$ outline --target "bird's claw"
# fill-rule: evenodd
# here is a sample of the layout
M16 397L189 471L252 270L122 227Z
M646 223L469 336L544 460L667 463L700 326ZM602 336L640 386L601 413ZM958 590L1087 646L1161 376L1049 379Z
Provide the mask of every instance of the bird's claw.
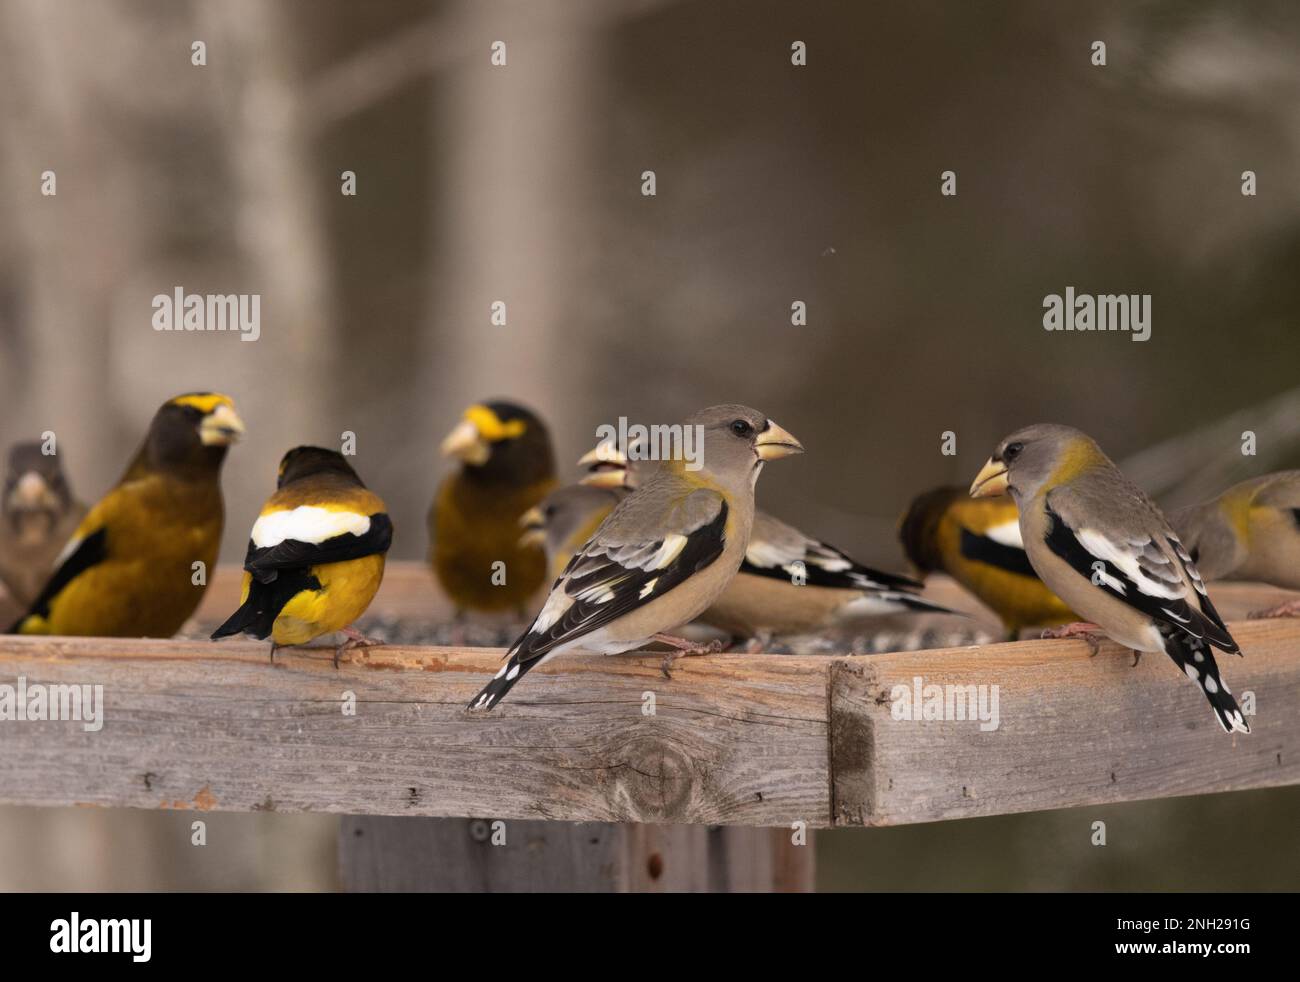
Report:
M657 635L653 639L670 645L675 649L666 653L661 664L661 671L665 678L672 679L671 668L678 658L685 656L700 656L720 652L725 649L726 643L719 638L703 644L699 644L666 635Z
M1285 602L1274 607L1248 613L1248 619L1267 619L1293 617L1300 617L1300 599L1293 599Z
M1090 649L1089 657L1094 657L1099 653L1102 636L1098 633L1100 629L1098 625L1086 622L1076 622L1056 628L1045 629L1039 637L1046 639L1079 638L1086 641Z
M371 638L350 627L341 630L347 639L335 648L333 661L335 669L339 668L341 653L345 650L350 650L365 647L382 646L386 643L381 639Z

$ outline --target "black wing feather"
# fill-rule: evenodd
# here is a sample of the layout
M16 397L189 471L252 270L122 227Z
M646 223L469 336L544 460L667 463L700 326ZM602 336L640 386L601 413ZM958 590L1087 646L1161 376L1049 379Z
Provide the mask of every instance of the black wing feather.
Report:
M628 569L611 560L592 564L590 569L570 579L565 588L567 595L576 596L622 571L624 577L611 587L615 598L600 604L587 600L576 600L547 631L535 635L531 629L523 634L514 646L515 656L523 664L541 657L558 645L595 631L651 599L640 597L641 592L650 581L657 580L652 596L659 597L717 559L725 548L725 529L728 510L725 503L714 520L691 534L681 552L667 568L656 570ZM572 559L565 573L587 561L591 564L591 558L580 554ZM660 540L654 548L663 546Z
M299 593L306 590L320 590L321 582L305 569L285 570L270 583L262 583L255 578L250 581L248 596L244 602L211 636L212 640L240 633L248 634L259 639L265 639L270 635L275 621L286 604Z
M983 563L1013 574L1038 579L1037 575L1029 561L1025 550L998 542L990 537L977 534L964 527L961 530L959 549L962 556L973 561Z
M953 614L957 612L917 596L923 588L923 584L909 577L882 572L861 564L837 548L817 540L812 540L813 546L804 552L803 562L804 584L809 586L860 591L874 596L881 601L894 604L903 609L923 612ZM752 562L747 555L738 572L790 582L792 575L789 564L760 564ZM846 569L832 570L821 564L828 559L838 560L848 565ZM826 554L820 557L813 549L819 550Z
M1186 598L1172 599L1157 597L1144 593L1138 584L1111 562L1093 554L1080 543L1074 532L1052 508L1050 502L1045 505L1049 526L1045 540L1051 551L1086 578L1093 579L1096 564L1101 564L1106 575L1123 586L1123 591L1106 582L1094 584L1130 606L1149 616L1159 624L1181 631L1194 639L1203 639L1230 653L1239 653L1238 648L1205 595L1201 594L1204 613L1193 607Z
M907 577L883 572L862 565L834 547L818 542L819 547L848 563L848 568L841 570L831 570L820 565L815 556L807 555L803 561L806 572L805 582L809 585L843 589L885 589L909 592L922 590L923 585L917 581ZM791 574L785 565L759 565L746 558L742 563L740 572L778 579L789 580Z
M250 543L244 567L255 579L264 583L273 582L281 570L306 568L310 566L341 562L387 552L392 542L393 527L388 514L380 512L370 516L370 528L361 536L348 532L317 543L309 543L293 539L287 539L273 546L258 549Z
M44 618L49 616L51 602L70 582L83 572L107 559L107 526L102 526L94 532L82 539L75 550L58 568L34 601L25 615L5 633L16 634L23 621L34 614Z
M573 574L563 588L570 597L607 582L614 597L600 604L586 598L577 600L545 631L537 632L531 627L512 645L506 665L469 703L471 709L490 710L533 667L558 646L589 634L639 606L665 594L695 573L717 560L724 550L728 508L724 501L715 519L691 533L681 552L666 568L651 570L625 567L606 556L590 556L580 553L572 558L555 586ZM652 596L641 597L642 589L656 579ZM655 550L663 545L661 540L652 546Z

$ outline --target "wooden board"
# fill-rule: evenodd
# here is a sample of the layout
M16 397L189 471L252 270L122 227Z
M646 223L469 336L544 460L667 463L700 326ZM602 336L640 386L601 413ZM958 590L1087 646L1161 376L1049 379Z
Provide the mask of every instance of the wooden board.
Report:
M557 659L533 672L512 699L490 714L467 714L464 707L499 664L501 651L384 647L346 653L340 670L332 666L332 649L282 650L270 664L265 643L6 638L0 640L0 682L102 683L107 709L102 732L86 733L77 723L6 723L0 747L0 800L18 803L301 810L348 813L785 826L796 817L823 826L828 820L825 659L715 656L680 662L672 681L661 676L659 656ZM356 694L356 716L344 716L341 707L347 692Z
M1300 783L1300 620L1234 622L1230 627L1246 656L1217 655L1223 675L1239 700L1252 693L1257 714L1249 717L1250 735L1224 734L1200 692L1163 654L1145 654L1134 667L1132 652L1109 642L1092 658L1084 641L1035 641L835 660L831 682L834 814L835 825L887 825ZM895 719L895 686L914 690L918 676L928 685L999 686L999 728L982 731L977 722Z
M271 665L264 643L0 638L0 682L102 683L107 721L97 734L76 723L0 722L0 801L24 804L316 811L352 814L758 826L889 824L1298 783L1300 775L1300 619L1234 623L1246 658L1220 656L1225 675L1238 695L1254 692L1258 708L1249 737L1221 733L1199 691L1164 658L1149 655L1134 669L1129 654L1109 645L1093 659L1082 641L1046 641L847 658L726 654L680 660L671 680L661 677L658 656L562 656L535 671L490 715L469 715L463 706L499 664L500 651L388 646L347 653L336 671L330 649L282 651ZM891 718L891 690L919 676L929 683L999 685L1000 726L988 733L972 722L902 721ZM341 712L347 692L356 694L356 716Z

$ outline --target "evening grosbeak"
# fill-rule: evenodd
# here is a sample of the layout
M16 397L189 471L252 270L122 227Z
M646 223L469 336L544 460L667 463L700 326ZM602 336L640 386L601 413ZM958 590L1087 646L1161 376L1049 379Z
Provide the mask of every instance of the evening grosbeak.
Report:
M1169 518L1206 580L1249 580L1300 591L1300 471L1292 470L1271 474L1237 484L1213 500L1175 512ZM1300 601L1294 600L1256 616L1278 616L1300 614Z
M899 537L908 559L922 576L939 571L946 573L999 615L1011 640L1018 638L1022 627L1055 625L1077 620L1072 611L1038 578L1029 562L1021 538L1017 508L1008 496L972 500L964 487L941 487L915 497L900 525Z
M472 405L441 445L441 455L460 461L460 467L440 484L428 516L430 559L436 577L459 613L465 612L522 612L529 599L546 581L546 558L540 544L519 544L519 518L557 486L554 457L547 428L533 412L509 402L495 402Z
M922 585L913 580L865 567L838 549L808 535L761 510L756 510L749 544L738 573L714 603L700 615L700 620L735 636L753 638L759 648L776 635L806 635L854 625L873 617L911 611L948 614L956 612L916 596ZM638 485L648 462L631 459L621 449L601 443L578 462L590 469L582 482L594 487L631 489Z
M1091 622L1045 632L1045 636L1085 635L1095 650L1097 629L1136 651L1164 651L1203 691L1221 725L1228 731L1249 732L1247 722L1219 673L1213 647L1235 655L1241 652L1209 599L1197 568L1175 532L1149 497L1123 476L1092 439L1074 428L1040 423L1013 433L1000 443L971 486L971 497L993 496L1009 492L1018 507L1020 532L1031 564L1042 580L1073 610Z
M526 545L542 545L546 552L549 580L558 578L572 557L588 540L625 494L621 489L576 484L557 488L520 518L520 543Z
M803 451L799 441L761 413L741 405L721 405L702 410L686 420L687 426L700 426L703 440L698 469L689 469L684 458L662 460L640 488L623 498L571 561L553 587L533 623L507 652L506 663L469 705L474 710L490 710L526 672L559 653L575 649L603 654L623 652L659 639L684 651L695 647L664 634L691 621L713 603L739 568L749 541L754 509L754 485L764 462Z
M340 453L319 447L301 446L286 453L279 466L276 492L267 500L253 526L246 557L240 607L211 637L215 639L237 634L272 640L272 655L277 646L300 645L334 631L343 631L349 640L334 652L336 666L340 650L373 642L348 627L366 611L382 581L386 555L392 540L392 525L383 501L366 487Z
M224 516L219 474L228 448L245 430L229 397L211 392L176 396L157 410L143 444L116 486L88 512L58 558L54 574L10 633L96 636L171 637L197 608L217 558Z
M55 560L86 514L85 506L74 499L57 455L43 453L41 442L16 443L10 450L0 505L0 580L21 609L27 609L53 572Z

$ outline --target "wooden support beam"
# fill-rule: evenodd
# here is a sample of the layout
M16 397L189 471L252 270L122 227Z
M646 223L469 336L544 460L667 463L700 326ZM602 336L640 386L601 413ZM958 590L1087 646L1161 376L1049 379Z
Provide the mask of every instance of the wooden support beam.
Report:
M691 825L664 826L632 824L349 816L342 820L339 843L341 876L346 889L354 891L439 892L571 891L603 892L812 892L814 865L811 832L806 845L794 845L791 830Z

